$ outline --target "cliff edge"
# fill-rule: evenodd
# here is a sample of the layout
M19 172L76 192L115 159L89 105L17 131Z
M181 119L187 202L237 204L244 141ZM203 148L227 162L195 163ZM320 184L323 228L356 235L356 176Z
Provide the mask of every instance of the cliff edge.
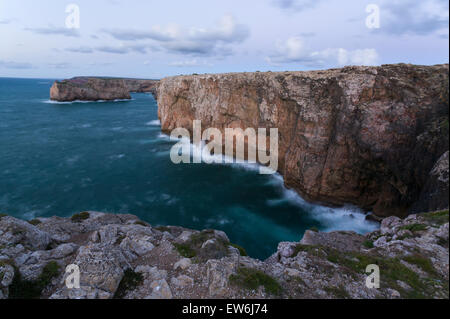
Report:
M381 216L405 216L412 212L443 209L448 207L448 196L435 195L448 193L448 165L439 165L439 161L445 161L449 140L448 117L448 64L431 66L398 64L375 67L349 67L320 71L296 72L236 73L169 77L162 80L158 86L158 109L163 131L168 132L177 127L183 127L192 131L192 120L202 120L202 128L215 127L223 131L226 127L255 128L279 128L279 171L284 177L286 186L294 189L307 200L334 205L353 204Z
M276 252L264 262L246 256L245 249L232 244L224 232L215 230L196 231L179 227L153 227L132 215L118 215L93 212L84 212L68 218L56 217L35 219L28 222L0 214L0 298L103 299L115 298L134 299L150 298L154 299L245 298L340 298L448 298L449 262L448 244L449 228L449 210L410 216L403 220L397 217L384 218L379 230L364 236L351 232L320 233L311 230L306 232L301 242L281 242ZM367 265L379 265L380 285L379 289L366 287ZM73 270L66 272L67 265L77 265L80 272L80 287L70 289L64 282Z

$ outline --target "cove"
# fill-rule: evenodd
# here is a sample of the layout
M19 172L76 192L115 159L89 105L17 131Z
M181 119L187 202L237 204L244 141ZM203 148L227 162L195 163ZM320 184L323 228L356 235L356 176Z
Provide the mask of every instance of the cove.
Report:
M257 166L248 164L220 164L174 165L170 159L170 149L176 143L162 134L157 119L157 104L150 94L133 94L131 101L88 103L48 103L48 92L53 80L45 79L10 79L0 78L0 144L2 148L0 159L0 212L24 219L54 216L69 216L84 210L134 214L153 225L173 225L196 229L214 228L225 231L232 241L244 247L250 256L262 259L269 257L281 241L299 241L306 230L314 227L324 231L339 230L352 230L363 233L376 229L378 225L365 221L365 216L355 207L347 207L336 209L307 203L294 192L285 188L280 175L260 175Z

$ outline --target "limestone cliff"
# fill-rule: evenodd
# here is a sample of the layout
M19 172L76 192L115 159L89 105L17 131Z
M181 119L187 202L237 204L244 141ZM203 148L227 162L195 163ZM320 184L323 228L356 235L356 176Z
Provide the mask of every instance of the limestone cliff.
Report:
M84 101L112 100L123 99L131 99L130 92L148 92L154 94L156 91L156 86L159 81L153 80L129 79L111 78L87 77L76 77L68 80L55 81L50 90L50 99L56 101L64 102L77 100Z
M196 231L177 227L153 227L132 215L119 215L85 212L66 218L56 217L35 219L28 222L0 214L0 298L72 298L77 299L112 298L163 299L178 298L187 299L210 298L377 298L448 298L449 262L448 246L449 218L447 211L408 216L404 221L394 216L384 219L379 230L364 236L351 232L322 233L308 230L300 243L288 242L280 243L276 252L264 262L246 256L244 248L231 244L225 233L215 230ZM80 288L68 289L65 284L66 268L70 264L78 266L80 271ZM370 263L380 267L380 289L366 287L366 268Z
M431 172L440 158L448 149L448 65L424 66L399 64L376 67L348 67L323 71L267 73L245 73L181 76L162 79L158 87L158 109L163 131L168 132L177 127L184 127L192 130L192 120L201 120L203 128L214 127L222 130L226 127L279 128L279 172L283 175L287 186L299 192L305 199L335 205L351 203L382 216L394 215L403 216L411 212L411 208L420 198L422 210L448 208L448 197L431 203L424 185L432 185ZM440 186L448 190L448 179Z

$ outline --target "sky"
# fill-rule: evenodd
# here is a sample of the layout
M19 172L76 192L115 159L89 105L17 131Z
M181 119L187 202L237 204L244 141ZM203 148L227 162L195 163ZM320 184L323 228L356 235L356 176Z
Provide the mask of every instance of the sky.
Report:
M377 65L395 63L409 63L427 65L449 63L449 6L447 0L231 0L224 1L212 0L70 0L0 0L0 77L68 78L75 76L109 76L151 78L156 79L179 74L327 69L349 65Z

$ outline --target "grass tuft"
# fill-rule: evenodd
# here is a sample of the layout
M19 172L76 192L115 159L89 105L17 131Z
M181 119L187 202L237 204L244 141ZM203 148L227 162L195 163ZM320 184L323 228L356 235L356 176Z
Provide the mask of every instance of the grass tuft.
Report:
M275 279L263 272L259 270L248 268L243 267L238 269L237 274L234 274L229 277L230 284L237 286L242 287L246 289L256 290L258 287L263 286L267 293L278 296L281 294L282 290L281 286Z
M230 243L230 247L231 246L238 249L241 256L248 256L247 252L246 252L245 248L242 247L242 246L232 243Z
M113 298L116 299L123 299L128 291L136 289L138 286L142 284L143 280L143 275L140 273L135 272L131 269L127 269L124 273L124 275L115 293Z
M17 268L15 268L15 275L12 283L9 287L9 299L39 299L42 293L43 289L47 287L51 283L52 279L58 276L59 272L59 266L56 261L51 261L45 265L39 277L35 280L27 280L23 279L21 274Z
M90 218L90 216L89 212L83 212L76 214L71 217L72 222L76 222L77 223L81 222Z

